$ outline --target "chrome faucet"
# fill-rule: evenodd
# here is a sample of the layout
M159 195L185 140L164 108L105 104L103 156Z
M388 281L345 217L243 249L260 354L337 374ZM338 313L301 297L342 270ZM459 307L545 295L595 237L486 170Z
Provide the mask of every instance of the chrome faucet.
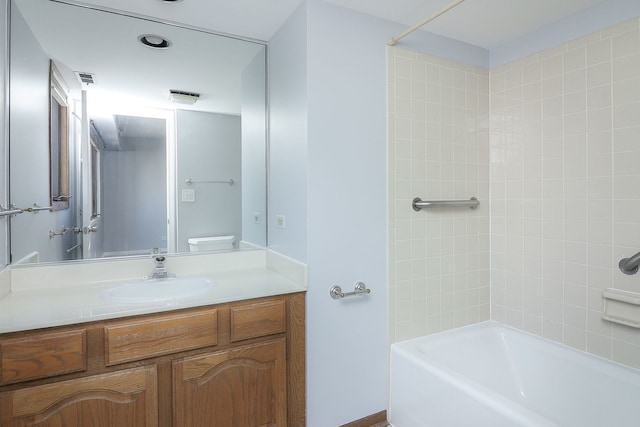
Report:
M166 257L160 253L159 249L153 248L151 256L154 262L154 268L152 272L149 277L151 279L167 278L169 275L165 266Z

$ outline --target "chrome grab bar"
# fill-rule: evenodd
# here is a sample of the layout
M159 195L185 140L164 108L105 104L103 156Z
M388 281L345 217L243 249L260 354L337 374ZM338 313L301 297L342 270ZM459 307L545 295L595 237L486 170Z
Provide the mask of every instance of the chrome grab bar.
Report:
M453 200L431 201L423 201L418 197L413 199L412 206L415 211L419 211L424 208L445 207L468 207L474 210L478 207L480 203L476 197L472 197L471 199L467 200Z
M339 299L351 296L367 294L371 293L370 289L366 288L366 285L362 282L357 282L354 286L354 292L349 292L343 293L341 287L336 285L330 288L330 296L334 299Z
M185 179L185 181L186 185L190 185L198 183L205 183L222 184L226 184L231 185L235 184L233 179L225 180L194 180L190 178Z
M640 262L640 252L639 252L629 258L624 258L620 260L619 264L619 268L624 274L631 275L638 273Z

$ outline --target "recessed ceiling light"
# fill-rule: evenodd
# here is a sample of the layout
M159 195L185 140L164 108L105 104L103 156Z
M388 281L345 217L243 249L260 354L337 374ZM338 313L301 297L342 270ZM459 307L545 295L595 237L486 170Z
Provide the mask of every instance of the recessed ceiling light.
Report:
M146 46L157 49L165 49L171 46L171 42L169 40L157 35L146 34L138 37L139 41Z
M164 3L175 3L180 2L183 0L158 0Z

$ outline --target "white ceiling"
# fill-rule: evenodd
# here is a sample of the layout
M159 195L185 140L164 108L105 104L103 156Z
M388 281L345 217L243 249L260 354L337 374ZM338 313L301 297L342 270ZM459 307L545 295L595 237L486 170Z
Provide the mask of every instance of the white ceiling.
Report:
M502 45L553 22L606 1L602 0L466 0L460 5L428 24L424 29L428 31L489 49ZM158 0L85 0L82 2L187 24L229 34L233 34L268 41L303 0L185 0L178 2L168 3ZM331 3L408 26L412 25L448 4L452 0L324 0Z
M265 50L263 45L162 24L43 0L15 0L24 18L45 52L54 60L69 86L79 85L72 71L95 73L97 84L87 87L90 99L100 98L100 104L144 105L148 107L171 108L168 96L170 89L199 93L200 97L194 107L180 106L184 108L228 114L240 114L241 83L240 78L242 71L251 60ZM149 48L137 42L138 36L144 34L158 34L170 40L172 45L169 49L159 50Z
M74 79L71 71L96 73L97 85L91 89L90 97L103 93L121 101L136 96L162 108L169 108L167 93L169 89L200 93L200 98L193 109L231 114L240 114L240 71L263 47L259 44L246 42L144 20L132 20L118 14L108 14L45 0L15 0L45 51L60 65L68 80ZM161 0L63 0L113 11L120 11L249 39L269 41L303 0L185 0L168 3ZM553 22L606 1L602 0L467 0L426 25L425 30L488 49L500 46ZM330 3L398 23L408 27L448 5L451 0L324 0ZM134 40L143 33L163 35L173 42L172 48L160 52L144 47ZM124 103L131 104L137 102L132 99Z
M548 24L591 7L607 0L467 0L425 25L422 29L431 32L458 40L490 50L536 30ZM338 5L409 26L413 25L451 3L451 0L325 0Z

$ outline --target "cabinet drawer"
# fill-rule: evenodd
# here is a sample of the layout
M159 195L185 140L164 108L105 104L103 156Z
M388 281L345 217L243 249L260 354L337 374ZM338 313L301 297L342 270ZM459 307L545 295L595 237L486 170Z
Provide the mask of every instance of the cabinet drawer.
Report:
M283 332L285 331L285 320L286 312L284 300L256 303L233 307L230 309L231 323L231 341L235 342L251 338L255 338Z
M62 332L35 334L30 336L4 340L0 341L0 384L6 384L58 375L66 373L82 371L86 370L86 333L84 329Z
M120 322L105 326L105 361L107 366L198 348L217 345L217 310L209 310L205 312L166 316L158 318L135 321Z

